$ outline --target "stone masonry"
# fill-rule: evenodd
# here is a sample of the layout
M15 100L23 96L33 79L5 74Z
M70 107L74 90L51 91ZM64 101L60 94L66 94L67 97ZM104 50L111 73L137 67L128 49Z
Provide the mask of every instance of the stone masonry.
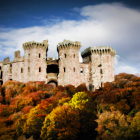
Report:
M114 81L114 58L116 51L109 46L103 46L99 47L99 46L90 47L84 50L81 54L83 61L82 63L79 63L79 51L81 47L81 42L73 42L69 40L65 40L57 45L57 49L59 58L54 60L51 58L47 59L48 44L48 40L45 40L41 43L33 41L31 42L27 42L23 44L24 53L24 57L20 57L20 51L16 51L14 60L10 62L9 57L5 58L3 62L0 61L0 83L1 85L9 80L14 80L26 83L26 82L31 81L44 81L55 86L60 85L64 86L70 84L76 87L81 84L85 83L89 91L94 91L95 89L99 89L99 87L103 87L105 82L110 82Z

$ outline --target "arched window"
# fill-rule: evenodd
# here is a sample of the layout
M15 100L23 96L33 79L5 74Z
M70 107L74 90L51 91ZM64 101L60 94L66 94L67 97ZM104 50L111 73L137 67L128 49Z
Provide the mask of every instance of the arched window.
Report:
M75 68L73 69L74 71L75 73Z
M66 71L64 66L64 73Z
M75 53L73 57L75 58Z
M41 72L41 67L39 67L39 72Z
M66 59L66 55L65 53L65 57Z

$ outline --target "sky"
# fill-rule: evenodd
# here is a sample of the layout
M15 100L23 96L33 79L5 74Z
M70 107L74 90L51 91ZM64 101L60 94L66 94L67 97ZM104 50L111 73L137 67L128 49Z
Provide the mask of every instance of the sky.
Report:
M0 0L0 59L3 63L4 58L9 57L12 62L14 58L14 51L20 50L21 57L25 56L24 55L24 51L22 45L23 43L31 41L39 42L43 42L43 40L48 40L49 48L48 53L48 57L58 58L57 47L58 43L63 42L64 39L73 41L77 41L81 42L82 47L80 49L79 54L87 48L94 46L110 46L117 51L114 60L114 74L116 75L123 72L133 74L140 75L140 1L130 0L115 1L109 0L105 1L99 0L52 0L51 1L45 0ZM78 61L82 62L81 56Z

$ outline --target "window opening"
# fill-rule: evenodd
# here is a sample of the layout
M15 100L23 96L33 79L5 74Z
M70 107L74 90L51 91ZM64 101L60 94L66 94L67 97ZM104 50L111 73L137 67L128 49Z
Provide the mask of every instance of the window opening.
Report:
M81 75L83 72L83 68L81 68L80 71Z
M100 73L102 74L102 69L100 69Z
M40 59L41 55L39 52L39 57Z
M103 87L103 83L101 81L101 87Z
M74 57L75 59L75 55L74 53Z
M21 73L23 73L23 68L21 68Z
M30 53L28 53L28 58L30 58Z
M28 72L30 72L30 67L28 67Z
M65 53L65 57L66 59L66 55Z
M41 72L41 67L39 67L39 72Z
M65 71L65 66L64 68L64 73Z
M73 69L74 71L75 73L75 68Z

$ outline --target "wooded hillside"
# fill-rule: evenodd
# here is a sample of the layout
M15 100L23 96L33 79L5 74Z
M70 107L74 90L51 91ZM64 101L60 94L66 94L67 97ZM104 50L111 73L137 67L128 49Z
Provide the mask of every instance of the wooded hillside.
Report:
M87 91L85 84L75 87L71 85L64 86L59 86L53 89L52 85L45 84L45 82L29 82L25 84L21 82L15 81L8 81L1 86L0 87L0 140L57 140L55 139L64 140L78 140L76 139L85 140L127 140L140 139L140 77L131 74L121 73L115 76L115 81L110 83L109 82L105 83L103 87L93 92Z

